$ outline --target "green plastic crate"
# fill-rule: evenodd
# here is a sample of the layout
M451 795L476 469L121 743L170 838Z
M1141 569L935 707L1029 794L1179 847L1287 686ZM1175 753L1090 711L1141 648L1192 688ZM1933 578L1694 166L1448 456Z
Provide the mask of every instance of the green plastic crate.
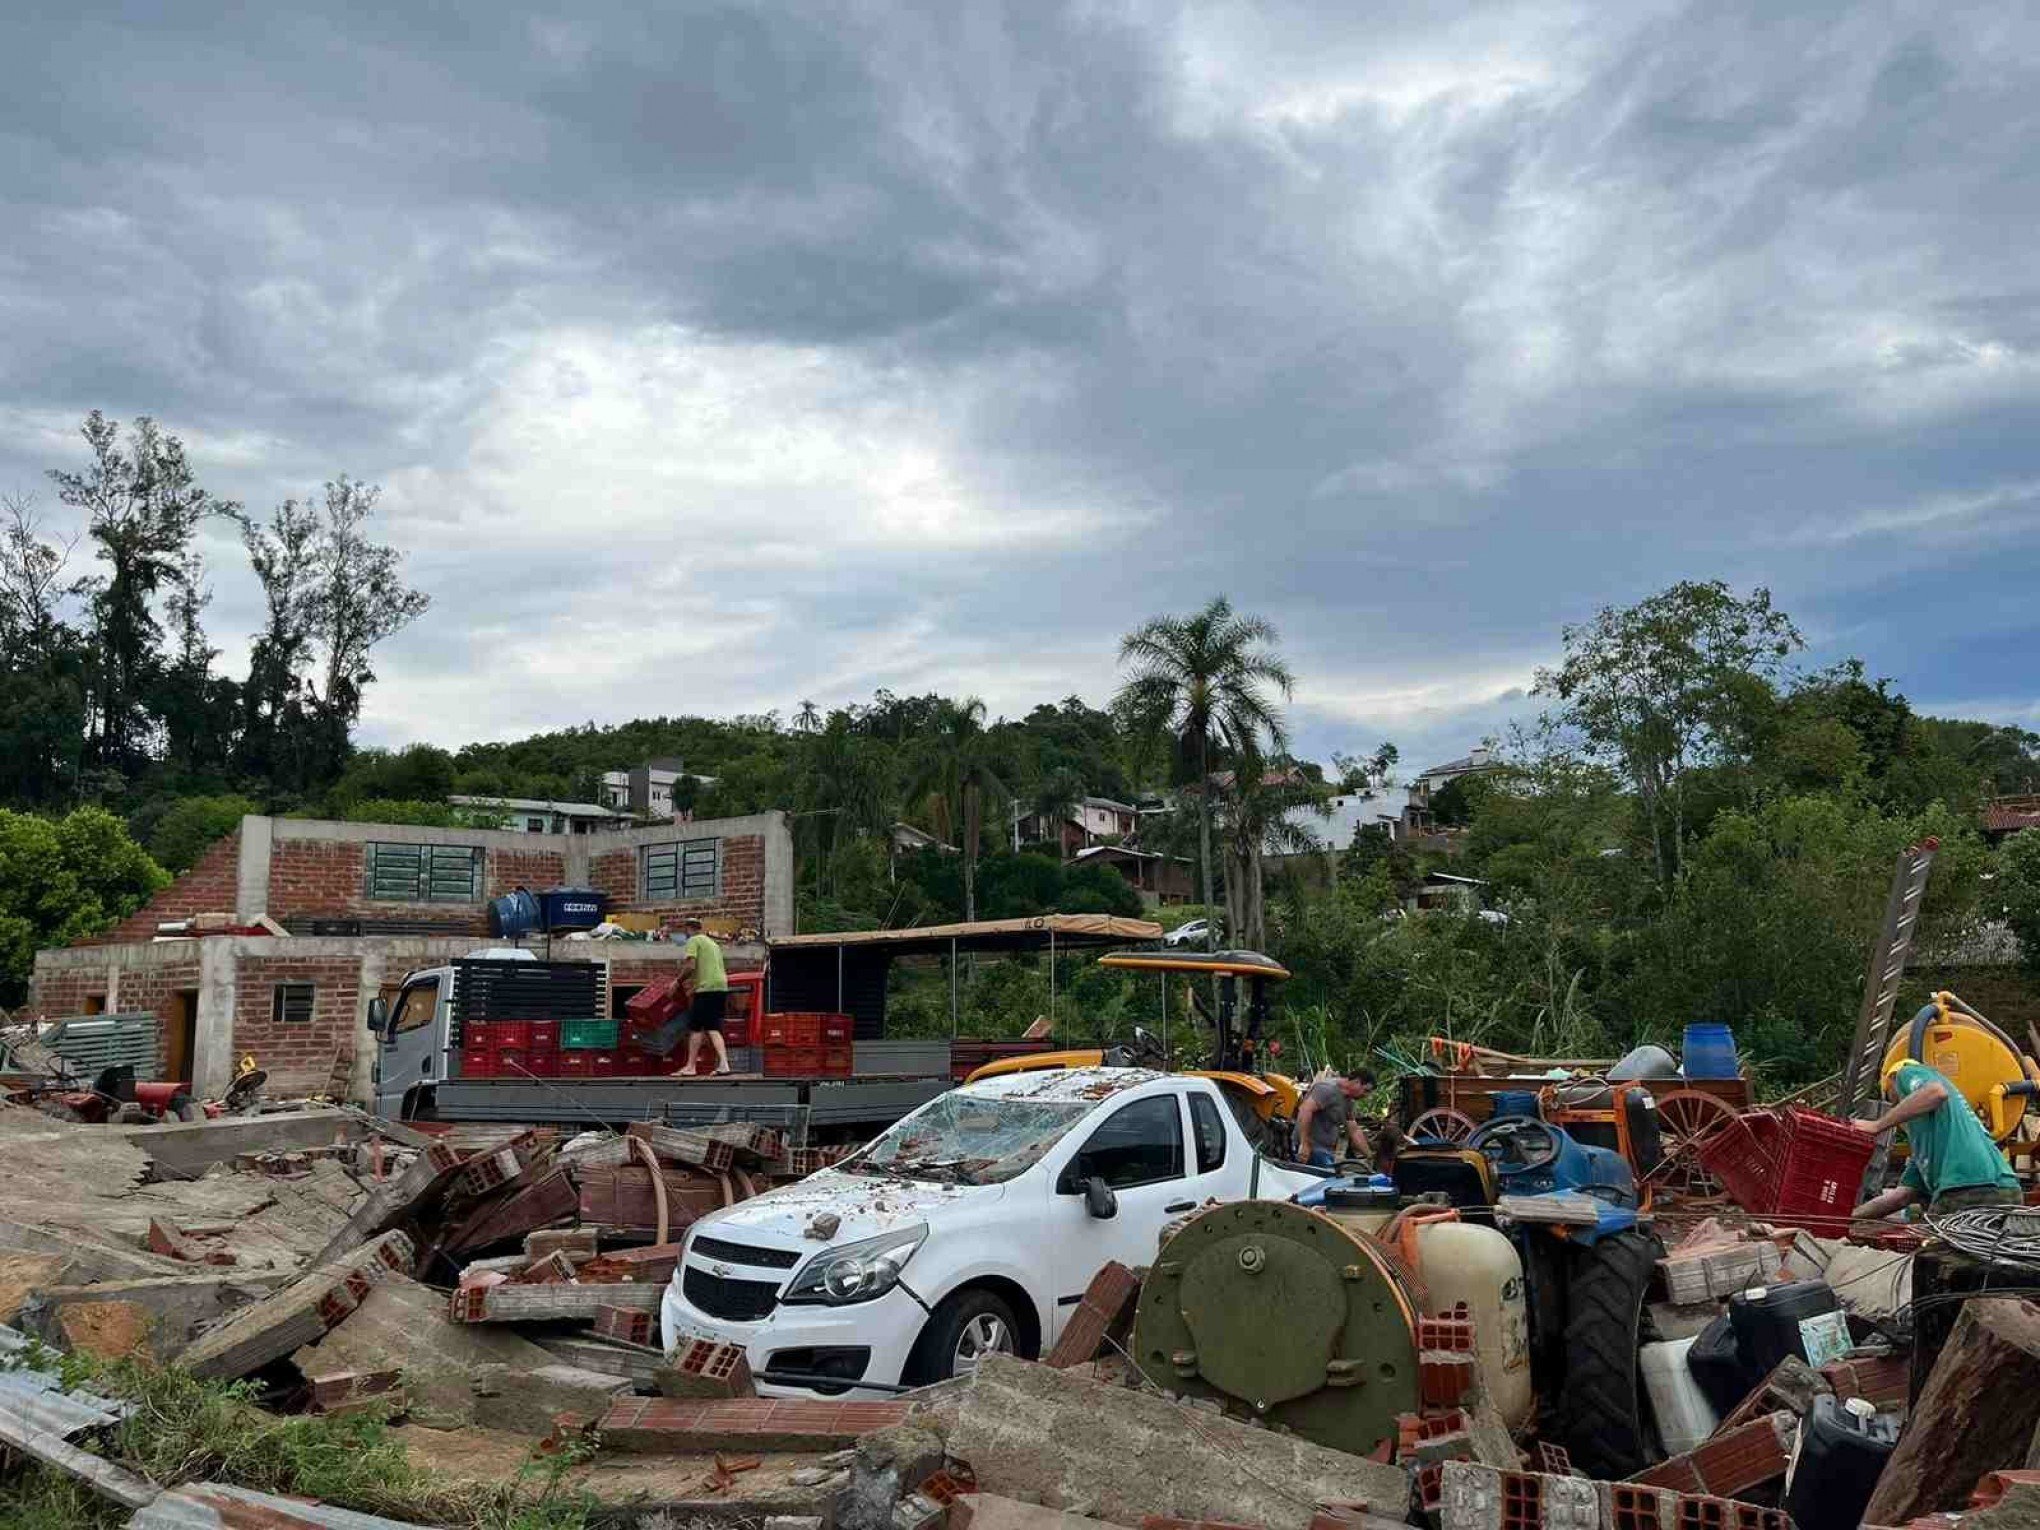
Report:
M613 1019L566 1019L561 1024L561 1047L567 1050L598 1050L613 1049L618 1045L620 1023Z

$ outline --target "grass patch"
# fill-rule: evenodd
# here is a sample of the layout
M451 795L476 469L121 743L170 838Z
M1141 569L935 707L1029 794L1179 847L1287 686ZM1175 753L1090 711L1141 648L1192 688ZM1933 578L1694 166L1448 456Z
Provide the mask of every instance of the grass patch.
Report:
M573 1469L587 1459L589 1447L577 1443L551 1456L536 1456L513 1480L492 1486L449 1486L415 1467L381 1416L276 1415L254 1405L252 1385L200 1380L177 1368L160 1368L129 1360L107 1363L31 1350L24 1361L105 1396L130 1401L135 1410L98 1449L127 1468L166 1486L211 1479L274 1494L293 1495L395 1519L479 1530L586 1530L597 1503L568 1480ZM0 1477L0 1525L28 1530L108 1530L126 1523L129 1513L56 1470L30 1462Z

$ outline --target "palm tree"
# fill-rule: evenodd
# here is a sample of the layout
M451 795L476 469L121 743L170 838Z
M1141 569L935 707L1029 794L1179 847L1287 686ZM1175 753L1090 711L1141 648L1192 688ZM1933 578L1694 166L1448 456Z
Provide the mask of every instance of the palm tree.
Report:
M910 775L905 800L924 805L937 834L955 840L962 852L966 919L975 920L975 865L981 845L984 799L1004 800L1010 796L997 771L1000 763L998 744L985 728L986 708L981 699L972 696L960 702L943 702L934 730L921 740L918 763Z
M1286 732L1271 690L1286 701L1294 691L1292 674L1273 649L1278 636L1265 619L1236 613L1222 595L1191 617L1153 617L1123 639L1119 659L1131 671L1118 696L1129 713L1167 724L1185 758L1194 763L1197 778L1201 891L1206 908L1213 904L1211 825L1212 757L1215 746L1239 757L1262 752L1279 753L1286 745Z
M1321 849L1317 838L1298 816L1304 812L1329 817L1325 789L1303 776L1285 756L1268 763L1252 747L1236 760L1233 790L1225 806L1221 836L1226 868L1227 930L1251 949L1266 949L1267 936L1264 861L1267 854L1294 855Z
M796 713L794 721L795 730L803 734L811 735L821 730L822 722L820 711L812 700L803 700Z

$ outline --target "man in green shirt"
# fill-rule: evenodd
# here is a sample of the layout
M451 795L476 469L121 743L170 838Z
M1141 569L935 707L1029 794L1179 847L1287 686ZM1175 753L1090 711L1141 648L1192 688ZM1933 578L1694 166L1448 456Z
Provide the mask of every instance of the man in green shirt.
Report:
M1990 1135L1962 1095L1944 1075L1909 1058L1885 1071L1884 1095L1895 1104L1877 1119L1855 1121L1856 1127L1874 1136L1899 1126L1904 1128L1910 1153L1900 1184L1862 1204L1855 1212L1857 1218L1881 1218L1924 1199L1929 1217L1978 1206L2020 1205L2021 1187Z
M730 1073L727 1051L722 1029L730 987L721 946L704 932L702 921L692 916L678 920L678 928L688 932L677 981L692 984L693 998L684 1016L668 1022L646 1042L649 1050L669 1055L683 1026L688 1036L687 1058L682 1073L694 1073L703 1050L704 1037L713 1048L716 1075Z

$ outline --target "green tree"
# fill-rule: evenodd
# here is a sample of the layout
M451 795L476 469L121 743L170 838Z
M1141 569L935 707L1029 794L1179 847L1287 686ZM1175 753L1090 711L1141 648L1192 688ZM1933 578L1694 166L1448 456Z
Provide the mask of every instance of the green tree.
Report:
M323 781L336 761L324 728L312 710L315 698L306 676L312 659L318 577L318 515L313 507L290 498L277 507L266 527L244 519L241 526L244 545L264 596L263 625L252 644L248 677L243 689L243 721L238 760L244 776L268 783L274 792L303 793Z
M1122 640L1119 661L1130 673L1119 694L1119 703L1144 725L1166 727L1195 771L1202 902L1213 904L1212 802L1214 750L1223 750L1236 757L1252 752L1280 753L1286 745L1286 733L1275 697L1286 699L1294 692L1291 672L1275 652L1276 632L1264 618L1236 614L1223 595L1189 617L1152 617Z
M1998 849L1998 893L2005 919L2019 943L2027 972L2040 981L2040 829L2028 829L2009 836Z
M1056 847L1058 859L1067 859L1067 848L1062 826L1080 811L1087 792L1085 781L1076 771L1066 766L1057 766L1036 778L1028 794L1028 809L1046 828L1048 837Z
M933 728L921 740L905 794L906 801L923 806L933 833L958 845L961 850L964 914L967 921L977 918L975 876L982 844L987 800L1002 804L1011 796L1001 777L1003 761L994 739L985 728L986 709L982 700L971 696L958 703L945 703L937 714Z
M373 648L421 616L430 605L430 596L403 583L400 555L392 548L369 541L367 527L381 493L379 487L355 483L344 474L326 484L313 598L314 630L325 655L324 709L342 728L351 728L359 714L364 689L375 678L370 665Z
M1559 720L1577 732L1589 756L1620 765L1646 816L1660 887L1672 886L1687 837L1689 782L1695 769L1742 762L1776 706L1773 681L1802 639L1786 615L1775 609L1763 587L1740 599L1719 580L1679 583L1628 608L1603 608L1591 623L1563 628L1563 660L1556 670L1539 670L1535 693L1557 698Z
M36 949L70 943L97 933L130 914L170 878L129 835L122 821L98 807L83 807L57 820L0 809L0 1004L15 1006L24 999Z
M91 584L92 759L101 766L132 777L145 762L152 729L144 708L148 685L162 665L162 629L152 608L163 587L176 581L195 528L207 514L234 514L236 505L213 497L197 483L181 442L144 415L132 423L123 448L119 424L94 409L81 428L91 459L84 472L52 471L61 501L86 514L86 532L109 573Z
M189 870L210 846L238 828L244 816L262 814L262 806L241 795L189 796L177 800L157 818L148 836L149 854L172 874Z
M76 587L66 572L72 546L46 538L30 498L0 495L0 800L45 808L74 798L83 762L83 737L86 730L85 653L78 632L64 619L63 606Z

